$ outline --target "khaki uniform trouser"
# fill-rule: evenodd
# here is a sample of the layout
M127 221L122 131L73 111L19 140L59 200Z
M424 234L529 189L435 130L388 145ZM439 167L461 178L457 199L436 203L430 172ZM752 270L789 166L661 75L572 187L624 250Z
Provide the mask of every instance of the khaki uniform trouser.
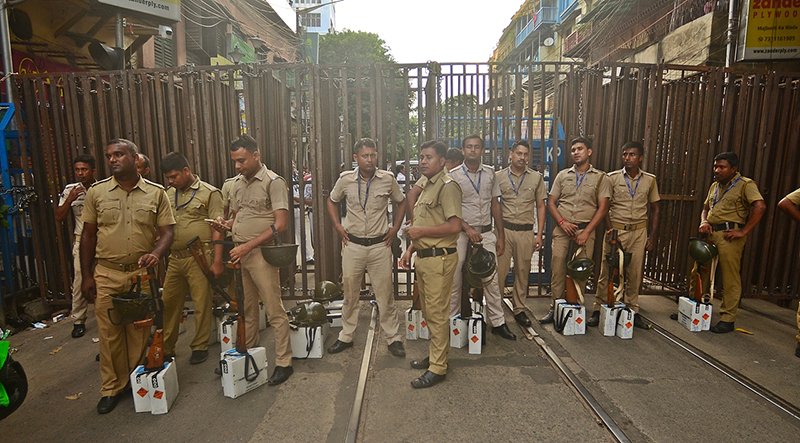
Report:
M74 320L74 324L84 324L87 318L88 308L89 303L83 296L81 291L82 281L82 277L80 263L80 241L78 237L73 245L72 251L74 267L74 277L72 285L72 303L71 316Z
M491 277L483 279L484 287L483 292L486 300L488 320L494 328L505 324L504 312L502 305L502 296L498 282L498 274L496 273ZM457 248L458 252L458 260L452 286L450 301L450 317L460 315L461 307L462 275L461 270L465 260L469 245L469 237L462 231L458 238ZM493 231L482 233L483 240L481 242L486 250L496 254L496 237Z
M741 282L741 259L746 241L746 236L730 241L724 239L724 232L716 231L711 234L710 239L716 246L718 250L719 262L717 266L721 273L723 288L722 303L720 307L720 321L735 322L742 291ZM689 296L694 297L694 282L697 269L696 265L690 273L689 282ZM701 276L705 288L709 286L708 275L704 271Z
M800 306L798 306L797 316L798 334L796 337L796 339L800 344Z
M342 248L342 260L344 303L342 310L342 330L339 334L338 339L343 342L348 343L352 342L358 321L359 301L360 290L365 271L369 274L380 315L380 323L388 344L401 340L400 323L396 308L392 286L392 251L382 243L369 246L363 246L351 242Z
M580 247L559 227L553 229L551 244L552 253L551 276L551 302L550 309L553 310L555 300L561 298L565 298L566 292L566 265L567 261L571 260L572 256L566 257L572 248L573 253ZM595 230L589 236L586 243L585 248L577 258L583 257L593 259L593 251L595 240ZM579 282L582 293L585 292L585 282ZM576 236L584 231L578 230ZM578 301L583 305L583 299ZM574 243L570 249L570 242Z
M122 272L97 265L94 272L97 294L95 302L95 316L97 320L99 338L100 370L102 379L101 396L114 396L121 392L128 383L129 374L142 362L151 328L144 328L136 329L133 324L121 325L115 325L111 323L108 312L109 308L114 308L110 294L125 293L129 291L132 277L146 274L146 269L142 269L131 272ZM142 287L143 292L149 293L149 284L145 283Z
M416 258L415 267L422 311L429 328L430 338L429 357L430 361L429 370L435 374L442 375L446 374L447 370L448 353L450 346L450 338L448 308L453 280L458 261L457 254L443 256L422 258Z
M279 268L274 267L266 263L259 248L255 248L241 259L244 294L245 322L246 326L246 347L250 348L258 345L259 333L259 300L263 301L265 307L268 320L273 328L275 336L276 360L276 366L292 366L292 352L289 340L289 321L281 299Z
M623 292L623 301L618 299L637 314L640 308L638 302L643 276L643 269L645 258L645 248L647 240L647 229L640 229L635 231L618 230L618 240L624 251L632 254L631 261L625 270L624 279L625 288ZM604 257L611 252L611 246L608 242L610 234L606 233L604 237L601 259L600 272L594 305L594 311L598 311L601 305L607 303L607 292L609 265ZM619 256L613 258L618 262Z
M208 281L194 258L190 256L183 258L170 258L163 287L162 299L164 303L164 355L175 355L181 318L187 293L191 295L194 306L195 334L190 344L190 348L194 351L207 351L212 321L212 291ZM207 263L212 263L212 256L211 251L205 251Z
M528 293L528 286L536 235L533 231L516 231L505 229L505 253L501 256L497 257L497 269L498 281L500 288L504 288L505 284L505 279L509 271L512 257L514 261L514 283L512 295L513 311L515 315L523 311Z

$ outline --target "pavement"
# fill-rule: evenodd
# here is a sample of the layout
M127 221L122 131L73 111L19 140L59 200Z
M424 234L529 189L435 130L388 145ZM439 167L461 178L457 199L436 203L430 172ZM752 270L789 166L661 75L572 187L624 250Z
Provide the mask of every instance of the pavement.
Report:
M192 318L178 342L177 364L180 394L167 415L135 414L131 395L126 394L112 413L101 416L96 413L100 381L94 318L91 312L84 338L71 339L72 322L62 321L42 330L27 330L9 338L28 376L31 391L20 409L0 423L2 442L81 441L141 441L168 438L175 441L344 442L367 338L372 305L362 301L355 346L339 354L294 361L295 374L278 387L263 386L237 399L224 398L219 378L213 374L218 345L210 346L211 358L198 366L189 365ZM482 355L470 355L466 348L450 350L450 368L445 382L426 390L413 390L409 382L423 372L409 368L409 361L427 355L426 340L406 341L407 358L392 357L380 332L376 331L357 441L401 442L427 440L462 441L613 441L610 434L535 343L526 339L507 310L505 319L519 340L508 341L489 333ZM586 335L565 337L535 322L533 327L632 441L662 442L722 439L727 442L750 441L796 441L800 422L661 337L655 330L635 330L633 340L602 336L598 328L590 328ZM794 312L759 300L744 299L743 305L773 315L785 324L741 309L736 324L755 335L692 333L668 318L677 308L673 299L659 296L641 296L643 315L790 402L800 404L800 359L794 356L795 341ZM267 348L269 371L274 367L274 348L271 327L261 332L261 344ZM545 314L550 299L532 298L526 302L534 317ZM331 329L325 347L335 342L338 329ZM410 302L399 302L400 308L406 309Z

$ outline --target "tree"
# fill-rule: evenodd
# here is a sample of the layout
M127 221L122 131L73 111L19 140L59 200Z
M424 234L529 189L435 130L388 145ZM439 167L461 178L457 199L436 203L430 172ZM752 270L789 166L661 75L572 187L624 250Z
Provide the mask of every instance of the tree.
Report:
M396 62L390 53L385 41L376 34L372 33L345 29L340 32L333 32L321 36L319 50L320 64L342 64L365 65L376 63L392 64Z

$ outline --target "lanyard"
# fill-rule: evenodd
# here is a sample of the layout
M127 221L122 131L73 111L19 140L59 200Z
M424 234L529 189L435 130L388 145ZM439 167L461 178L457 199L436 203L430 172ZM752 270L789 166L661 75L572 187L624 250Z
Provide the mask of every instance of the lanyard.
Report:
M357 173L358 174L357 179L358 183L359 203L362 209L366 212L366 208L369 196L369 191L371 183L375 176L375 171L367 182L365 196L363 205L361 202L361 175L359 170Z
M638 189L642 174L641 171L638 178L636 182L636 188L632 189L626 173L623 170L623 176L625 180L631 196L632 198L636 195L635 194Z
M575 169L576 179L576 190L579 188L582 183L582 182L584 179L586 174L588 173L589 169L587 169L580 177L578 174L577 168Z
M462 169L472 186L476 193L476 194L480 195L480 190L479 192L481 182L482 174L482 169L479 169L478 174L478 181L477 186L474 182L469 175L466 167L463 163L462 165Z
M521 188L525 178L527 171L523 171L522 177L519 183L519 188L515 185L513 181L511 172L510 171L510 167L507 171L509 180L511 184L516 196L518 196L519 189Z
M721 197L717 198L718 193L719 189L719 184L715 190L713 203L712 204L712 208L723 198L728 191L734 187L741 178L741 176L739 176L736 180L731 183L723 193Z
M181 209L185 207L192 201L195 196L197 189L193 189L193 191L191 195L189 200L185 203L181 205L178 205L178 190L176 187L175 199L176 211Z

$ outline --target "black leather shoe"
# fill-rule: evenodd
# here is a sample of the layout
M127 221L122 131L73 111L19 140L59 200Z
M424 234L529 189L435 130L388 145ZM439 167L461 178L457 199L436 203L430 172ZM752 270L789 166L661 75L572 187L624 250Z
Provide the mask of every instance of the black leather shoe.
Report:
M106 396L101 398L97 405L97 410L99 414L106 414L111 412L117 406L119 394L116 396Z
M645 322L639 314L635 314L634 317L634 321L633 323L634 327L642 329L651 329L652 325L648 323Z
M795 356L800 358L800 344L799 342L795 351Z
M283 367L277 365L272 375L267 381L267 385L278 385L286 381L293 373L293 366Z
M447 375L439 375L435 374L430 371L426 371L423 375L416 379L411 382L412 388L418 389L431 387L439 383L445 379Z
M388 346L389 351L393 356L400 357L405 357L406 353L402 342L400 341L395 341Z
M429 357L425 357L424 359L411 361L410 366L414 369L428 369L429 367Z
M205 361L208 357L208 351L206 350L194 350L196 351L192 351L192 354L190 358L190 364L192 365L196 365L201 363Z
M718 323L710 328L710 331L716 333L726 333L734 331L734 322L729 322L719 321Z
M677 313L674 313L670 315L670 319L675 320L677 321L679 317Z
M549 324L554 322L554 311L549 311L549 312L546 316L541 318L538 320L540 324Z
M508 340L515 340L517 339L516 335L512 333L506 324L505 324L492 328L492 334L500 336Z
M522 326L525 327L529 327L531 326L531 322L527 315L524 311L519 312L519 313L514 315L515 320Z
M86 328L84 324L73 324L73 329L71 334L72 338L79 338L85 335Z
M599 321L600 313L599 311L594 311L591 316L586 325L590 327L596 327L599 325Z
M333 354L339 353L353 346L352 342L346 343L348 342L343 342L339 340L337 340L332 346L328 348L328 353Z

